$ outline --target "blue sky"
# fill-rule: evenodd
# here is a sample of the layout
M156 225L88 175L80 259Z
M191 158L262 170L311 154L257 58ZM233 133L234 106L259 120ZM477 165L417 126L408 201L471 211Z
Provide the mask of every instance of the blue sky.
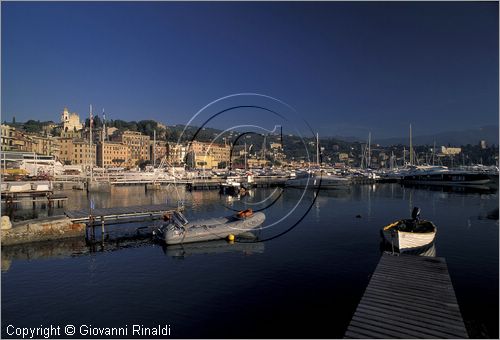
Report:
M203 106L217 98L237 92L258 92L281 99L294 107L322 135L366 136L369 130L377 138L405 135L411 122L417 135L449 130L457 130L498 123L498 2L393 2L245 3L222 2L2 2L2 121L36 119L57 121L64 106L85 116L91 103L100 112L104 106L109 118L130 120L153 119L169 124L183 124Z

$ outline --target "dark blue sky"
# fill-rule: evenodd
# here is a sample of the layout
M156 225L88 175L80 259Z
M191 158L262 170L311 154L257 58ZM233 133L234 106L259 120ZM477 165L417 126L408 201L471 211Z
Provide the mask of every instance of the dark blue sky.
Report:
M323 135L366 136L369 130L377 138L406 135L410 121L417 135L498 123L498 50L498 2L399 2L241 3L167 2L131 3L2 2L2 121L36 119L58 121L63 106L86 116L90 102L100 111L104 106L109 118L130 120L155 119L168 124L186 123L190 116L212 100L232 93L257 92L279 98L296 108L312 127Z

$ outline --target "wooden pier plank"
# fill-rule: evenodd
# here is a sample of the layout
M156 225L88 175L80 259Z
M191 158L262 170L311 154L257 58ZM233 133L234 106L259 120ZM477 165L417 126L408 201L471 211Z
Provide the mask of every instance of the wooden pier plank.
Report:
M156 216L165 212L175 210L176 207L164 204L156 204L154 205L130 206L123 207L103 208L97 208L92 210L92 214L98 221L102 216L105 219L111 219L125 217L144 216L142 217ZM88 220L90 212L89 208L88 209L75 210L65 211L66 216L73 220Z
M467 333L459 308L448 271L445 259L439 258L405 255L395 256L383 254L345 334L345 338L469 338Z

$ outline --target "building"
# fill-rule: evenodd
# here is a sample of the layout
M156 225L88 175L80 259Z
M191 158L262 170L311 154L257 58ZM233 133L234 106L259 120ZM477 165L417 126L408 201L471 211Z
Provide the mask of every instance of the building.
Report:
M88 166L96 164L96 144L89 145L89 142L83 139L61 138L59 140L60 143L59 160L64 163L72 165L88 165Z
M487 142L485 140L481 140L480 143L480 148L484 150L485 149L487 148Z
M164 157L168 156L169 150L169 144L165 141L156 141L156 145L155 146L154 141L150 140L150 149L151 163L154 165L159 165ZM156 160L154 159L156 156Z
M131 151L130 147L120 142L104 141L104 142L97 144L96 151L97 149L97 157L96 164L100 167L108 168L111 167L128 167L132 166L131 161Z
M252 158L247 160L247 164L248 168L261 168L269 165L270 163L270 162L264 159L256 159Z
M150 140L149 136L141 134L140 132L130 131L123 131L113 136L111 140L122 143L126 145L130 148L131 152L131 159L133 166L137 165L141 162L148 160L150 160Z
M63 127L62 131L65 132L78 131L84 128L84 124L80 122L80 118L78 114L76 113L69 113L68 108L65 107L61 115L61 122L63 126Z
M168 160L171 165L184 165L187 153L187 148L185 145L179 144L175 143L177 144L169 144L168 151Z
M32 152L42 155L51 155L57 158L60 152L60 142L58 138L50 136L51 137L46 137L35 135L31 135L27 137L30 138L32 142Z
M42 126L43 131L43 135L44 134L48 136L49 135L54 135L52 132L57 129L60 125L52 122Z
M205 163L205 168L216 168L225 167L229 166L230 158L230 147L226 145L220 144L207 143L195 141L191 143L189 151L193 153L194 157L194 167L199 167L197 164L200 162Z
M441 153L444 155L456 155L460 153L461 152L461 148L453 147L449 147L441 146Z
M347 153L339 153L339 161L347 161L349 158L349 154Z
M31 139L22 132L13 127L7 125L1 124L1 137L2 141L1 150L6 151L33 152L33 144Z
M15 134L15 128L8 125L1 124L1 150L4 151L11 151L13 148L13 141Z

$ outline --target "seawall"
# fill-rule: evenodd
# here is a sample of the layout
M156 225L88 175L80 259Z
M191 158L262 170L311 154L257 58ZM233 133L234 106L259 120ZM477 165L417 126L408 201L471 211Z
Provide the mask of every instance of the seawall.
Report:
M67 238L76 237L85 235L85 223L73 223L67 216L55 216L49 218L21 221L12 223L12 229L1 229L1 242L2 246L9 245L52 240Z

